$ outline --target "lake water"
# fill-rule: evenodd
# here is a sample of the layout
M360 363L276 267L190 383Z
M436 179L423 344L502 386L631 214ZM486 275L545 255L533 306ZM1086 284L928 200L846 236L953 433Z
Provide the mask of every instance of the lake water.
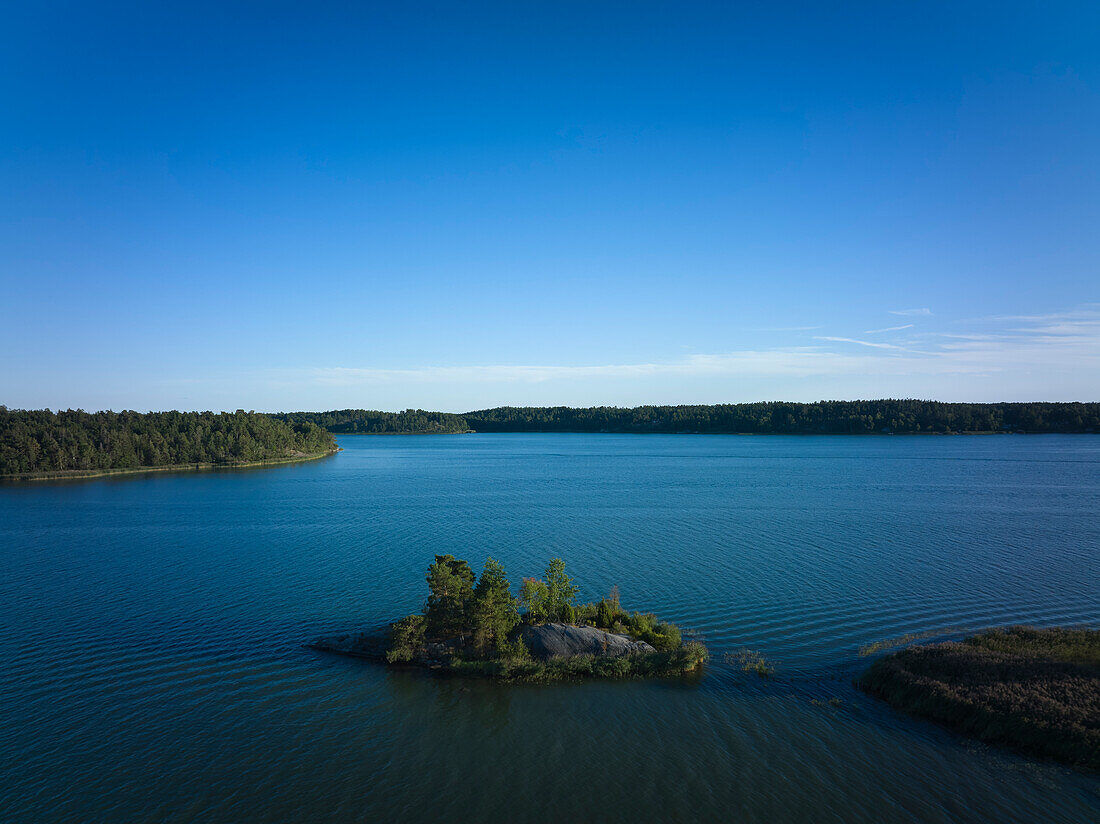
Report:
M147 475L118 479L0 486L0 644L0 817L6 822L500 821L529 822L1080 822L1100 820L1100 778L1006 754L896 713L850 687L865 662L859 646L908 633L944 632L1011 623L1100 625L1100 436L800 437L568 435L472 435L423 437L342 436L343 453L317 462L259 470ZM368 628L421 607L431 555L446 551L480 566L488 554L503 562L514 584L560 554L588 600L619 586L625 607L651 611L702 633L715 659L700 679L510 686L397 671L305 650L302 644L321 634ZM765 681L722 659L742 647L757 650L776 663L776 677Z

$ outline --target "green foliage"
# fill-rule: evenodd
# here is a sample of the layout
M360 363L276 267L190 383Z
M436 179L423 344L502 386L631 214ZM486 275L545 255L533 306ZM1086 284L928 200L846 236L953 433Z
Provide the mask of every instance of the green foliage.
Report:
M227 465L319 455L336 449L332 435L310 422L287 422L268 415L240 410L234 413L190 412L138 412L32 411L9 410L0 405L0 475L63 472L91 472L206 463Z
M513 663L521 663L533 661L530 653L524 641L521 637L515 637L513 640L501 642L499 646L498 657Z
M659 650L669 650L674 649L680 646L682 641L681 633L678 627L672 624L662 622L658 624L650 634L641 636L646 641Z
M595 624L599 628L610 629L616 621L616 616L623 612L606 599L602 599L596 606Z
M565 570L565 562L559 558L550 559L546 573L547 597L547 610L552 620L563 620L567 607L571 606L579 590L577 586L573 585Z
M428 633L434 637L449 637L463 634L469 630L471 616L470 612L473 601L475 575L466 561L455 559L451 554L435 555L435 562L430 565L426 578L429 590L425 611Z
M386 660L392 663L410 661L425 643L426 620L424 616L413 614L396 622L391 626L390 646L386 653Z
M519 600L526 612L523 619L528 623L535 624L544 623L549 620L549 591L546 583L541 580L532 578L525 578L521 584Z
M709 660L709 653L705 646L699 641L689 641L676 650L670 653L670 662L684 672L693 671Z
M654 614L624 611L619 604L615 589L615 600L606 597L596 604L586 604L576 610L577 621L592 624L600 628L627 635L650 644L658 651L670 651L682 646L682 633L676 625L659 621Z
M526 609L525 620L529 623L536 624L551 621L576 622L576 610L573 603L579 588L573 584L565 571L565 563L561 558L555 558L550 561L546 573L546 581L530 578L524 579L520 592L520 602Z
M515 598L510 594L510 586L502 565L489 557L474 590L471 614L471 624L474 651L481 657L506 654L508 650L508 636L520 621Z

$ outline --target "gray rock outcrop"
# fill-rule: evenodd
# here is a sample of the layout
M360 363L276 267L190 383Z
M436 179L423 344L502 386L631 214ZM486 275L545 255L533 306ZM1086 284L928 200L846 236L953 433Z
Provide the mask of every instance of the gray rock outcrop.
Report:
M533 657L541 660L582 655L592 655L602 657L616 657L638 653L652 653L656 650L646 642L634 640L626 636L614 634L594 627L581 627L558 623L538 625L524 625L519 628L519 634Z

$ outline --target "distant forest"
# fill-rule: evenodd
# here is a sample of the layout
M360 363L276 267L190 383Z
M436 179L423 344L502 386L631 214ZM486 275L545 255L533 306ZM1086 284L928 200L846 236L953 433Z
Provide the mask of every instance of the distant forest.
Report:
M311 422L338 433L458 433L472 430L479 432L566 432L772 434L883 434L1016 432L1031 433L1079 433L1100 432L1100 403L1005 403L977 404L888 399L867 401L824 401L813 403L771 402L717 405L568 408L564 407L506 407L456 414L410 410L398 413L352 410L315 413L293 413L277 416L291 422Z
M279 413L272 417L295 424L309 422L335 433L394 434L442 434L463 433L470 429L464 417L458 414L412 410L397 412L387 412L358 409L346 409L324 412L307 412Z
M228 465L317 455L336 449L332 433L423 434L477 432L564 432L770 434L883 434L1016 432L1025 433L1100 433L1100 403L1027 403L961 404L914 400L877 400L873 401L826 401L805 404L778 402L725 405L614 407L504 407L459 414L414 410L393 413L367 410L267 414L239 411L235 413L189 412L110 412L10 410L0 405L0 475L133 469L204 463Z
M335 449L335 440L330 433L309 421L287 422L265 414L240 411L233 413L191 412L101 412L32 410L10 410L0 405L0 475L76 471L101 471L204 463L225 464L286 459L321 454Z

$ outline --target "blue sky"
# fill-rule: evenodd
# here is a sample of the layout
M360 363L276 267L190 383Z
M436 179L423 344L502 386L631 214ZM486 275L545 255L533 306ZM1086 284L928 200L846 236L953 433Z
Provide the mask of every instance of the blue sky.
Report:
M1093 3L377 3L133 4L43 3L8 8L0 40L0 402L15 407L235 409L430 408L459 411L495 405L693 403L911 396L950 400L1100 400L1100 7Z

